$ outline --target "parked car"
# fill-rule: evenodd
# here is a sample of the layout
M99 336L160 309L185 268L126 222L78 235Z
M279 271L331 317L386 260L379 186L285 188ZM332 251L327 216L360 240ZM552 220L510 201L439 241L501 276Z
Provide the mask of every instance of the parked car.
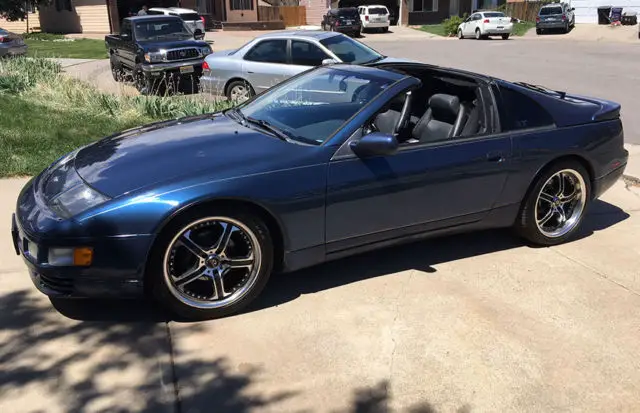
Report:
M396 61L357 65L324 65L287 80L235 108L216 113L151 124L99 140L64 156L26 184L18 199L11 232L16 253L23 256L35 286L46 295L61 297L140 296L145 290L182 319L219 318L239 311L259 295L273 271L288 272L358 253L422 238L480 229L512 227L529 243L545 246L561 244L579 233L590 204L621 177L627 162L619 103L573 95L523 83L512 83L482 75L424 64Z
M478 40L487 38L491 36L501 36L504 41L508 39L513 29L513 24L510 17L507 17L504 13L496 11L482 11L480 12L475 12L459 25L457 34L459 39L467 37L473 37Z
M385 32L388 32L390 23L390 13L386 6L382 5L366 5L358 7L358 11L361 17L362 25L362 31L373 30L377 30Z
M329 10L327 14L324 16L321 24L322 30L334 31L344 33L355 37L359 35L362 28L362 23L357 9L353 8L339 8Z
M205 27L205 18L199 15L197 11L190 9L172 7L168 8L154 7L147 11L147 15L167 15L180 17L191 31L195 33L199 29L201 33L196 36L197 41L204 39Z
M539 35L543 34L546 30L557 29L561 29L564 33L568 33L570 29L575 25L575 9L566 3L552 3L541 7L536 18L536 33Z
M212 51L210 46L204 41L194 39L194 34L179 17L160 15L123 18L120 35L106 35L105 41L110 57L110 64L114 80L119 81L128 76L133 79L138 90L143 94L152 93L162 86L187 79L186 88L195 88L202 73L202 65L205 57ZM200 33L198 28L195 33Z
M213 52L207 57L203 66L203 74L200 80L202 91L226 96L231 100L242 102L297 74L317 66L339 62L360 64L389 59L367 46L343 34L335 32L313 31L286 31L259 36L238 49Z
M26 55L28 48L21 36L16 34L0 28L0 57L6 57L15 56Z

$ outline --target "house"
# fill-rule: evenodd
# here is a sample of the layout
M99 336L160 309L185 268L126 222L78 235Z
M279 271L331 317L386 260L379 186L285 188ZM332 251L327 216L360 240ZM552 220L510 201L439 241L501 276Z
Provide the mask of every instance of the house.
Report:
M575 15L576 23L591 23L595 24L598 23L598 7L606 6L623 7L623 12L630 11L634 11L640 14L640 0L617 0L613 2L602 0L569 0L566 2L570 3L571 7L575 8Z
M118 32L121 20L125 17L136 14L145 4L149 7L183 7L197 10L207 20L209 27L214 22L223 22L235 24L248 24L258 22L258 0L53 0L50 6L42 7L37 10L32 8L25 19L14 22L10 22L0 19L0 27L18 33L23 33L36 28L46 32L63 33L101 33Z

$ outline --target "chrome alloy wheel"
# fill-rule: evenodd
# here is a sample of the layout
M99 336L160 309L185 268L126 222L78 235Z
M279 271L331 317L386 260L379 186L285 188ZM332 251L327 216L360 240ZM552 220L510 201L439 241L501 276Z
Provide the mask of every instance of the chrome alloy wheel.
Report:
M231 100L240 103L245 101L250 98L250 94L248 86L240 84L237 84L232 87L229 94Z
M553 174L544 184L538 195L535 208L535 218L538 230L545 236L551 238L561 237L574 229L579 222L584 210L586 203L587 191L584 179L580 173L572 169L564 169Z
M256 282L260 271L262 252L257 237L246 225L232 218L219 216L200 219L190 224L179 231L169 244L164 257L164 278L170 292L183 303L194 308L207 309L226 307L242 299L251 289Z

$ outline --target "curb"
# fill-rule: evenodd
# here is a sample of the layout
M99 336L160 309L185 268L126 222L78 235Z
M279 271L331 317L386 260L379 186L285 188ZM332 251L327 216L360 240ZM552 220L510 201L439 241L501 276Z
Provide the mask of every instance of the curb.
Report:
M634 185L640 185L640 145L634 144L625 144L624 147L629 152L629 156L626 168L622 178L630 182Z

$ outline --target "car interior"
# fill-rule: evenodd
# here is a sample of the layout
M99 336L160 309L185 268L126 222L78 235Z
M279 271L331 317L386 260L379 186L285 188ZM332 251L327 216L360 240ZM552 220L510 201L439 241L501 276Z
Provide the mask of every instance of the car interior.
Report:
M407 143L429 143L469 137L483 134L487 132L486 114L483 108L479 85L476 81L462 76L446 74L441 72L428 69L406 70L402 72L420 79L423 83L418 89L399 95L394 99L365 126L365 134L377 131L388 134L393 134L398 140L400 144Z

